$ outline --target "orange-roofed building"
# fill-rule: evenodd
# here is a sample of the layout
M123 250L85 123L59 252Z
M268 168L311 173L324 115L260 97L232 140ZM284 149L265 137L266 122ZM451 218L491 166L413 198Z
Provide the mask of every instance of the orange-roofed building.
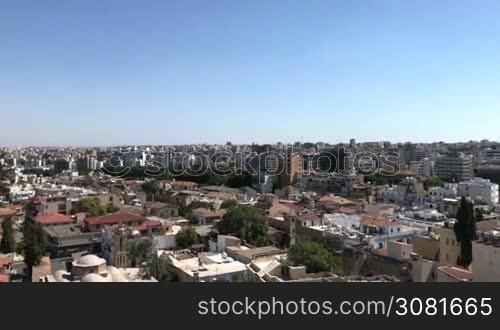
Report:
M35 222L42 225L46 226L53 225L70 224L74 222L74 219L73 219L69 216L61 214L55 213L54 214L50 214L40 215L35 218Z
M120 212L101 216L91 217L87 218L84 220L89 230L96 231L106 226L118 225L122 224L123 225L135 227L141 226L143 224L148 221L146 217L138 214L126 212Z

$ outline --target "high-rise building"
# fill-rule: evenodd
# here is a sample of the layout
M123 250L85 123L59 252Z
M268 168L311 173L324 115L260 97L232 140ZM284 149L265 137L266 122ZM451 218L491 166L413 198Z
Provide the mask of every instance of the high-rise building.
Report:
M466 155L462 153L451 153L447 155L439 158L435 161L435 172L438 177L445 180L458 182L471 180L473 172L472 169L472 158L470 155Z

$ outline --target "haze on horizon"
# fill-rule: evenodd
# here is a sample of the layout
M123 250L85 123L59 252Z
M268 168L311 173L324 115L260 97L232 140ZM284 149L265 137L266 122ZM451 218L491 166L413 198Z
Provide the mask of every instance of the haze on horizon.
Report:
M357 1L342 0L330 1L253 0L249 1L215 0L161 1L101 0L47 1L27 0L0 4L0 146L92 146L209 143L292 143L296 141L338 143L354 138L358 141L425 142L453 142L488 139L499 140L500 116L500 23L498 16L500 2L480 0L416 1L379 0Z

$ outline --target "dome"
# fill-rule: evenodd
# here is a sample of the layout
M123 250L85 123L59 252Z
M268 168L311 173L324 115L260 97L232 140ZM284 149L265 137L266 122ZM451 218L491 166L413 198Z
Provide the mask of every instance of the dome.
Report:
M78 260L78 261L74 263L74 265L83 267L98 266L102 264L105 264L106 261L105 260L94 255L86 255L82 257Z
M53 275L57 282L68 282L70 281L63 276L68 276L71 274L63 270L57 270Z
M109 276L111 276L112 281L115 282L128 282L128 279L126 278L121 270L117 268L112 266L108 266L107 269Z
M81 280L81 282L108 282L109 280L100 275L93 273L92 273L85 275Z

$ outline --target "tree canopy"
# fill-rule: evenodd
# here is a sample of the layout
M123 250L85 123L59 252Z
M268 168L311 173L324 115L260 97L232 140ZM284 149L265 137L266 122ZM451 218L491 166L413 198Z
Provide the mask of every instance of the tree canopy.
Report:
M236 200L230 199L229 200L225 200L221 205L221 208L226 209L237 206L238 204Z
M150 199L154 202L157 194L161 191L162 188L160 184L157 180L151 180L147 181L141 185L142 190L147 194Z
M194 227L190 226L187 226L179 231L175 237L176 241L177 248L181 249L185 249L191 247L191 246L200 242L200 238Z
M127 251L128 256L132 267L136 267L144 262L153 253L153 249L154 245L152 239L148 238L137 238L139 239L132 240L128 242Z
M434 176L426 178L423 182L424 188L426 190L427 190L432 187L443 187L445 182L438 177Z
M325 237L321 242L322 246L326 249L331 253L333 254L338 252L342 250L344 246L343 240L337 237L336 237L328 236L330 237Z
M220 234L233 235L253 245L260 246L269 245L271 241L267 233L268 225L263 215L255 208L247 206L237 206L230 208L223 218L218 227Z
M81 200L78 205L77 210L80 212L85 212L89 213L93 216L98 216L106 214L107 208L105 207L101 204L99 199L95 197L86 197Z
M322 244L302 237L297 240L296 244L291 247L289 251L289 259L294 266L305 265L307 272L312 273L325 271L340 272L342 271L342 266L341 259L333 256L333 254ZM333 244L328 246L332 248Z

